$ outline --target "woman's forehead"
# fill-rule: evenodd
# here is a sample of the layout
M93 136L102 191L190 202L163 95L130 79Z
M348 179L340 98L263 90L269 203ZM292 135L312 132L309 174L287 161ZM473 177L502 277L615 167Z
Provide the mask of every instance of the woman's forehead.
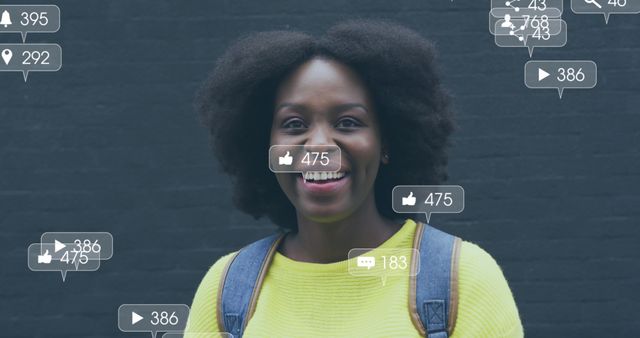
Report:
M313 58L296 69L280 84L275 102L290 101L304 101L309 99L332 98L345 100L368 101L368 94L363 83L356 73L346 65L338 61L324 58Z

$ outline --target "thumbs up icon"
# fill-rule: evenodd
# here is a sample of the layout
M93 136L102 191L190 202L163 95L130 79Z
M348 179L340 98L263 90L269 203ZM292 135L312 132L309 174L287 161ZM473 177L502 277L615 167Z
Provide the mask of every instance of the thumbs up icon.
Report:
M416 202L416 197L413 196L413 192L410 192L409 196L405 197L402 197L402 205L405 206L414 206Z
M52 260L52 256L50 255L48 250L47 249L43 255L38 255L38 264L50 264Z
M289 151L287 151L285 155L280 157L279 158L279 165L292 165L293 159L293 157L291 156Z

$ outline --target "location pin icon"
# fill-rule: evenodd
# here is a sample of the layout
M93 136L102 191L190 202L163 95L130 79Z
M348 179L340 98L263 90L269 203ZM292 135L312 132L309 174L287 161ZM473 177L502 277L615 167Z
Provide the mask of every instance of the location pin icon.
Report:
M11 50L9 49L4 49L1 54L2 54L2 58L4 61L6 65L8 65L13 55Z

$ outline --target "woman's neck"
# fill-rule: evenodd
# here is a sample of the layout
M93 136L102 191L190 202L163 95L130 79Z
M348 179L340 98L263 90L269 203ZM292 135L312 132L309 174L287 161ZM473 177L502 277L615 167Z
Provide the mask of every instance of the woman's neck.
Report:
M280 248L280 252L293 260L316 263L331 263L348 259L348 252L354 248L374 248L379 246L401 228L401 224L397 224L379 215L372 195L369 200L360 208L344 219L329 223L320 223L298 215L298 233L288 234Z

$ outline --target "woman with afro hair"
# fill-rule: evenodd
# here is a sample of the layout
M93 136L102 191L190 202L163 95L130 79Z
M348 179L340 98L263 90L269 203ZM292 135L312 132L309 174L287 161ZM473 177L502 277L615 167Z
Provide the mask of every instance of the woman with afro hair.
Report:
M321 38L294 31L265 31L240 39L223 54L199 94L197 107L211 135L212 147L224 171L232 177L234 202L240 210L256 218L267 217L282 230L263 259L247 248L220 258L205 275L194 297L185 337L210 337L199 333L231 332L237 337L429 337L523 337L523 329L512 293L497 262L479 246L456 238L452 243L449 288L443 306L421 308L415 301L417 292L430 287L406 276L390 276L382 283L380 278L349 274L351 248L370 248L370 256L395 250L414 248L428 226L413 219L399 219L391 207L391 190L398 185L438 185L445 181L449 138L455 127L449 96L441 85L434 60L434 48L430 42L410 29L385 21L356 20L335 24ZM340 147L341 168L335 175L303 177L300 173L272 173L267 164L271 145L327 145ZM439 330L425 329L424 321L440 326ZM434 257L442 254L431 247Z

